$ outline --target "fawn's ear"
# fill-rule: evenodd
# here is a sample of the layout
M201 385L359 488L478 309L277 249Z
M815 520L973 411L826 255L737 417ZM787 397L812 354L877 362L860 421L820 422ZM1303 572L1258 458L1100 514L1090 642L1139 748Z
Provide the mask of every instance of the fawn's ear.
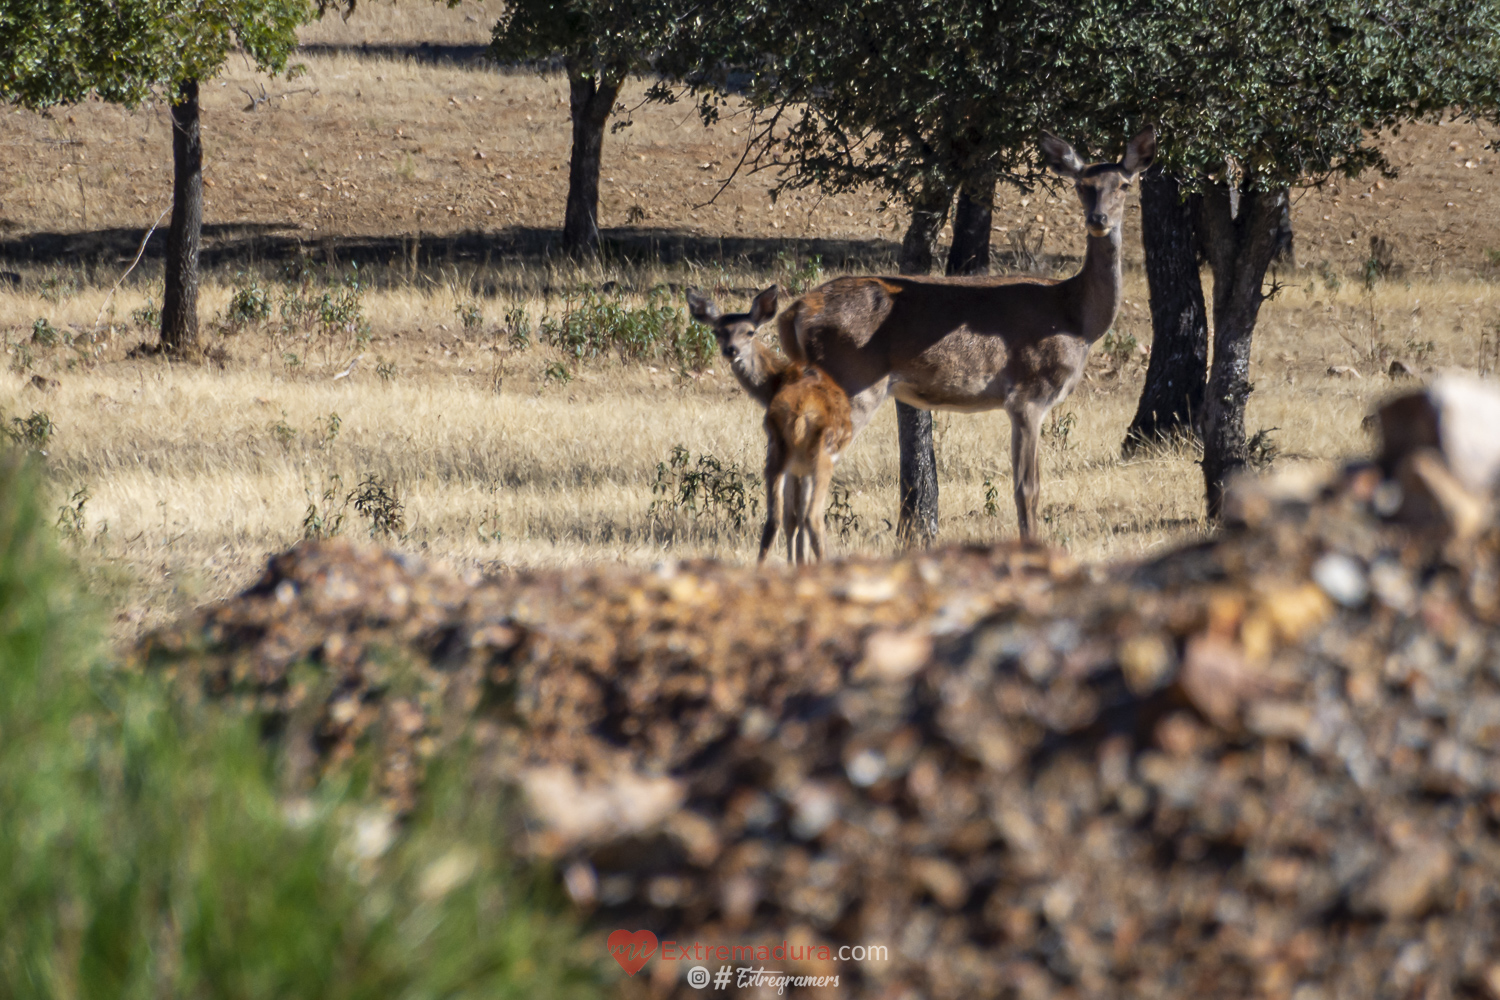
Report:
M1055 173L1061 176L1077 179L1085 165L1071 145L1051 133L1043 132L1039 142L1039 146L1044 164Z
M1157 150L1156 134L1153 127L1149 126L1128 142L1121 166L1132 180L1149 167L1153 161Z
M780 288L776 285L772 285L758 294L752 302L749 314L750 322L757 327L761 325L775 315L777 308Z
M706 297L696 292L688 292L687 299L690 313L695 320L711 326L720 316L720 312L714 303Z

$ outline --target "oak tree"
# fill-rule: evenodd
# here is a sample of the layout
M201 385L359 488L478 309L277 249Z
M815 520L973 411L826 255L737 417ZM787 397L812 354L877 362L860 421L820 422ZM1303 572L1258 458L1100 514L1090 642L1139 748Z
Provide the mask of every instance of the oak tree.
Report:
M652 71L688 5L670 0L515 0L496 23L492 34L491 53L497 60L533 62L545 70L552 60L561 60L569 82L572 139L568 189L562 237L563 249L572 254L591 255L598 252L600 240L598 214L600 169L604 132L628 74Z
M281 72L297 42L296 30L321 10L315 0L51 0L0 0L0 100L42 110L94 97L131 107L160 96L169 103L172 123L173 197L167 240L159 349L179 357L199 353L197 306L203 201L200 83L216 74L232 50L242 50L263 72Z

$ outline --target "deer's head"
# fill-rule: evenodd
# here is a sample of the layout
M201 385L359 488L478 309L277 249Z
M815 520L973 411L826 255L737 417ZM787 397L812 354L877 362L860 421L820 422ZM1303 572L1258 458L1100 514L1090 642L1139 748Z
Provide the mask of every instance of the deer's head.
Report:
M755 296L747 313L722 314L712 300L695 292L689 292L687 298L690 313L695 320L709 326L713 332L722 354L731 365L751 355L754 336L757 328L776 314L779 291L778 286L772 285Z
M1050 133L1043 133L1039 144L1044 163L1056 174L1074 180L1075 188L1084 209L1087 230L1091 236L1106 236L1119 229L1130 188L1142 172L1149 167L1155 155L1157 144L1154 130L1150 126L1129 141L1123 159L1118 163L1104 162L1085 165L1071 145Z

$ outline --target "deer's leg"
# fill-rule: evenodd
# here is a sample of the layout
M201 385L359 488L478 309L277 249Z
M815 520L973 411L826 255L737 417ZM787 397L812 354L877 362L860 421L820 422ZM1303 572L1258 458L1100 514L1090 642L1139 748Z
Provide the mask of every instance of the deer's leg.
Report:
M769 431L765 477L767 493L767 513L762 535L758 559L758 565L763 563L775 539L778 527L783 517L784 497L784 477L785 457L778 435Z
M1040 484L1039 461L1039 446L1040 430L1043 414L1032 405L1024 404L1009 412L1012 432L1012 456L1014 492L1020 538L1029 540L1034 535Z

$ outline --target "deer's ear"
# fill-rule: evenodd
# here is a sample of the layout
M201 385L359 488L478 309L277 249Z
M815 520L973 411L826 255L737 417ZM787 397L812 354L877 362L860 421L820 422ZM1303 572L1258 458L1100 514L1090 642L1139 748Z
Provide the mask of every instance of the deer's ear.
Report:
M1070 144L1052 134L1043 132L1039 144L1043 161L1046 166L1058 175L1076 179L1084 168L1084 163Z
M752 302L749 315L751 323L758 327L775 315L778 303L779 289L778 285L772 285L758 294Z
M720 312L713 302L706 297L696 292L688 292L687 299L690 313L695 320L708 325L712 325L714 321L718 319Z
M1128 142L1121 166L1132 179L1151 166L1158 149L1155 129L1149 126Z

